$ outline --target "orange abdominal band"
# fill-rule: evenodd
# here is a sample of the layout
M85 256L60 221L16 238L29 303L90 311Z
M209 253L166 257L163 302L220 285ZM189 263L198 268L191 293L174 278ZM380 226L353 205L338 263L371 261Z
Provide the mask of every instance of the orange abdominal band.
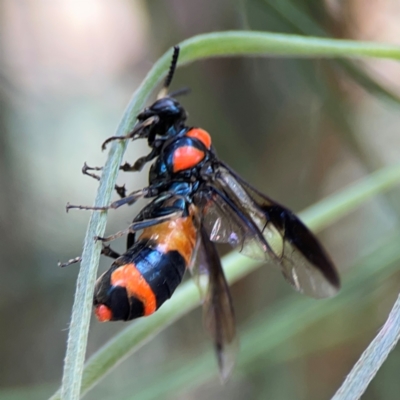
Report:
M118 286L125 287L127 292L128 297L134 297L140 300L144 306L144 315L146 316L156 312L156 298L151 288L134 264L130 263L120 267L113 272L111 276L111 284L114 286Z
M166 253L170 251L178 251L185 260L186 265L189 265L195 245L197 232L195 228L191 217L184 218L180 218L162 223L152 227L145 228L139 240L148 239L153 237L157 237L157 243L158 247L162 252Z

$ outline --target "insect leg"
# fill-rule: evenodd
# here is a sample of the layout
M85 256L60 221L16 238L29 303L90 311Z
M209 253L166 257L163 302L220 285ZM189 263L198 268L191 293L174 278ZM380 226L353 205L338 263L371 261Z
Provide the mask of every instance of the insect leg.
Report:
M116 252L109 246L104 245L102 249L101 254L112 258L115 259L121 256L120 255L120 254ZM65 267L82 261L82 257L80 256L73 258L64 263L59 262L58 265L60 267Z
M100 171L104 168L102 167L89 167L85 162L82 168L82 172L83 174L91 177L99 181L100 181L100 176L96 174L89 172L90 171ZM118 195L122 198L126 197L126 189L124 185L120 186L119 185L115 185L115 189ZM124 169L121 166L120 169Z
M78 257L74 257L76 258L71 259L64 263L59 262L58 265L60 267L65 267L70 265L73 264L80 262L83 259L80 256Z
M184 210L171 207L170 213L158 217L140 221L135 221L127 228L107 237L95 237L95 240L99 240L103 242L107 242L112 241L120 237L152 226L160 224L167 221L179 218L184 214Z
M68 203L66 207L67 213L70 209L91 210L102 211L106 211L109 209L116 209L126 204L130 205L135 203L139 199L145 197L155 197L158 193L158 188L149 187L145 188L132 192L128 196L124 197L119 200L115 201L108 206L102 206L98 207L90 206L72 205Z
M120 254L113 250L110 246L106 245L103 245L101 253L103 255L111 258L116 259L121 256Z
M124 136L114 136L110 137L103 142L102 147L103 152L106 148L107 144L113 141L118 140L127 140L131 139L133 140L138 139L144 137L146 137L146 128L150 127L151 125L155 124L159 121L159 117L155 115L150 117L143 121L138 122L135 126L131 132Z
M159 149L156 147L154 147L149 154L136 160L134 164L132 165L128 163L123 164L120 168L122 170L126 172L132 172L141 171L144 165L148 162L152 160L159 155Z
M161 182L144 188L139 190L134 191L130 193L125 197L119 200L115 201L108 206L107 209L109 208L116 209L126 204L131 205L135 203L138 199L143 198L152 198L158 196L165 188L164 182Z
M99 181L100 181L100 176L96 174L89 172L90 171L99 171L103 169L103 167L89 167L86 162L85 162L82 168L82 172L83 174L91 177Z

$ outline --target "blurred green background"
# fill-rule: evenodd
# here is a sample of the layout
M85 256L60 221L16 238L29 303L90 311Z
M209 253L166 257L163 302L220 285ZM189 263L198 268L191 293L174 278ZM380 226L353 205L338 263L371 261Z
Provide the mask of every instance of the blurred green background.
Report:
M65 203L92 205L98 183L80 173L83 163L102 166L107 156L100 151L102 141L113 134L128 100L154 61L171 46L198 33L234 29L243 29L399 43L400 4L395 0L323 0L283 0L203 1L166 0L140 1L118 0L1 1L0 137L0 235L0 399L40 399L48 397L59 386L78 265L60 269L56 263L79 255L89 215L86 211L65 213ZM189 86L193 93L181 99L190 115L189 124L200 126L211 132L218 155L260 190L297 212L375 170L400 160L400 99L400 66L396 62L372 60L353 62L283 58L228 58L203 61L178 70L172 89ZM253 321L286 320L281 333L296 325L296 333L269 351L257 353L256 340L252 350L257 356L248 357L253 342L245 342L234 375L226 387L220 387L215 364L214 378L197 385L184 379L185 366L196 368L196 359L212 346L202 328L200 309L195 311L162 333L115 369L85 398L97 400L143 398L188 399L329 399L383 323L399 291L400 277L396 270L400 256L398 236L399 193L394 191L371 201L319 235L341 272L344 290L350 269L356 266L348 303L337 298L323 301L327 308L338 305L335 310L312 319L293 313L279 314L305 300L300 294L294 294L276 270L263 267L231 288L241 337L254 325L258 340L269 341L268 326ZM394 351L362 399L399 399L400 351ZM94 319L89 338L88 356L126 325L122 323L98 324ZM126 226L143 203L109 213L108 234ZM357 280L358 274L370 261L388 271L377 279ZM118 180L132 190L144 185L147 177L146 173L121 175ZM145 144L131 144L124 159L131 161L146 151ZM104 271L111 262L104 258L99 268ZM113 246L120 250L124 248L123 239ZM391 252L390 263L384 256Z

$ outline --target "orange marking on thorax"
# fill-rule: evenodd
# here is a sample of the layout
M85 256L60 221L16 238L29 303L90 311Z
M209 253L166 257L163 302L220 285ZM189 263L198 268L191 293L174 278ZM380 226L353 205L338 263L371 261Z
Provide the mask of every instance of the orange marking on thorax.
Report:
M163 253L176 250L182 255L185 260L187 266L189 265L196 242L197 232L193 223L191 216L184 218L180 218L169 221L144 229L139 239L153 239L157 242L157 246Z
M192 146L183 146L176 149L173 154L173 172L177 172L192 168L196 166L200 161L204 159L205 155L203 151L196 148Z
M186 133L186 136L198 139L199 141L203 143L206 148L209 149L211 148L211 137L208 132L200 128L193 128Z
M129 263L118 268L111 274L111 284L114 286L121 286L126 288L128 297L136 297L144 304L144 315L146 316L155 312L157 307L155 294L154 293L149 285L133 263Z

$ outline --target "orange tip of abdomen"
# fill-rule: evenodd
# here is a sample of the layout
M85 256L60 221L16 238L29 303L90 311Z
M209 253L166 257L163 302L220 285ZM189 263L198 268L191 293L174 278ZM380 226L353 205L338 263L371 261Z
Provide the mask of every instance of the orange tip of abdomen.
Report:
M100 322L106 322L111 320L112 318L112 313L111 309L106 306L102 304L100 305L98 305L95 309L95 314L97 318Z

